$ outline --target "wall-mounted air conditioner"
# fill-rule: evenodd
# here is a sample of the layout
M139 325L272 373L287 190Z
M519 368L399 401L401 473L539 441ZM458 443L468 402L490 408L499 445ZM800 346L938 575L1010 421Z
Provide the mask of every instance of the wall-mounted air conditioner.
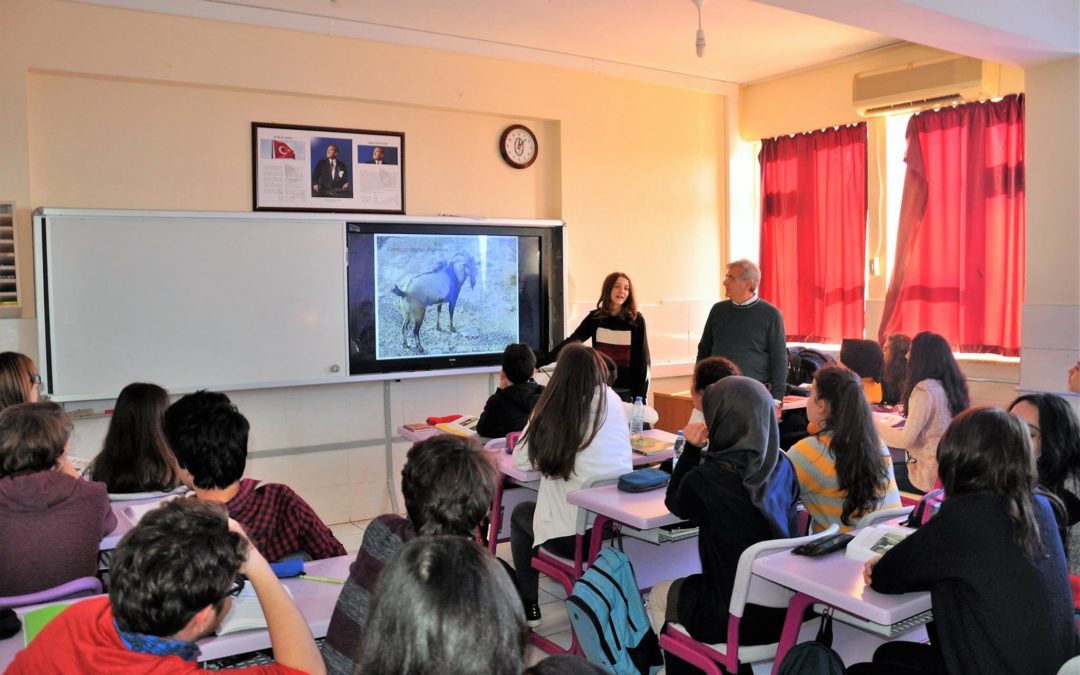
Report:
M996 97L1000 88L1000 65L969 57L952 56L855 74L853 81L853 104L860 115L869 117L904 111L910 111Z

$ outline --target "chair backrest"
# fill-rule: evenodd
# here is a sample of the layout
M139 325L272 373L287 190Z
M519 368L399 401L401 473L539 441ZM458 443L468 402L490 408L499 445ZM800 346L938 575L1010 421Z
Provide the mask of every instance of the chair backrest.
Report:
M596 476L586 480L583 483L581 489L617 484L618 480L622 473L616 473L604 475ZM576 528L576 534L580 535L584 535L595 520L596 514L589 511L583 508L578 508L578 512Z
M48 602L56 600L102 594L102 584L98 578L91 576L79 578L57 586L34 593L15 596L0 597L0 608L12 608Z
M747 602L769 607L786 607L792 594L789 589L752 574L752 566L755 559L782 550L788 550L800 545L836 534L840 528L833 523L829 528L819 533L801 537L761 541L749 547L741 554L733 587L729 610L730 614L741 617Z
M875 525L885 521L907 515L912 511L913 506L903 506L897 508L887 509L883 509L869 513L863 516L856 522L855 529L859 529Z

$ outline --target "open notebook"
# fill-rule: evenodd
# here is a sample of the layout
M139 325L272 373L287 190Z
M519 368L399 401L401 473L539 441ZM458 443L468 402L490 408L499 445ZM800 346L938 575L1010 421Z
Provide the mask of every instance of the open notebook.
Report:
M248 582L238 596L233 598L232 605L215 632L219 636L235 632L267 628L267 622L253 585ZM286 592L292 597L289 587L282 585Z

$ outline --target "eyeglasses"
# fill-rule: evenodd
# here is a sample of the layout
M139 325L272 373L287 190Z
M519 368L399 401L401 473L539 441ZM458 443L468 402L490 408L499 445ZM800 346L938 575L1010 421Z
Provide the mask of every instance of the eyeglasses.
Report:
M222 599L229 597L236 597L240 595L245 586L245 581L243 577L239 575L237 575L234 580L233 584L229 590L222 596Z
M40 374L31 374L29 378L31 384L38 385L42 384L42 379Z

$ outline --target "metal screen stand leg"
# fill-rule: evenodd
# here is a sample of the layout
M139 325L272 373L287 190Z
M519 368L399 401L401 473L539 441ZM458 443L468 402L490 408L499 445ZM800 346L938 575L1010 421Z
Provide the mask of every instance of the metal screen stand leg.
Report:
M393 431L391 419L391 397L390 380L384 380L384 424L386 479L386 485L393 513L401 515L397 500L393 460Z

